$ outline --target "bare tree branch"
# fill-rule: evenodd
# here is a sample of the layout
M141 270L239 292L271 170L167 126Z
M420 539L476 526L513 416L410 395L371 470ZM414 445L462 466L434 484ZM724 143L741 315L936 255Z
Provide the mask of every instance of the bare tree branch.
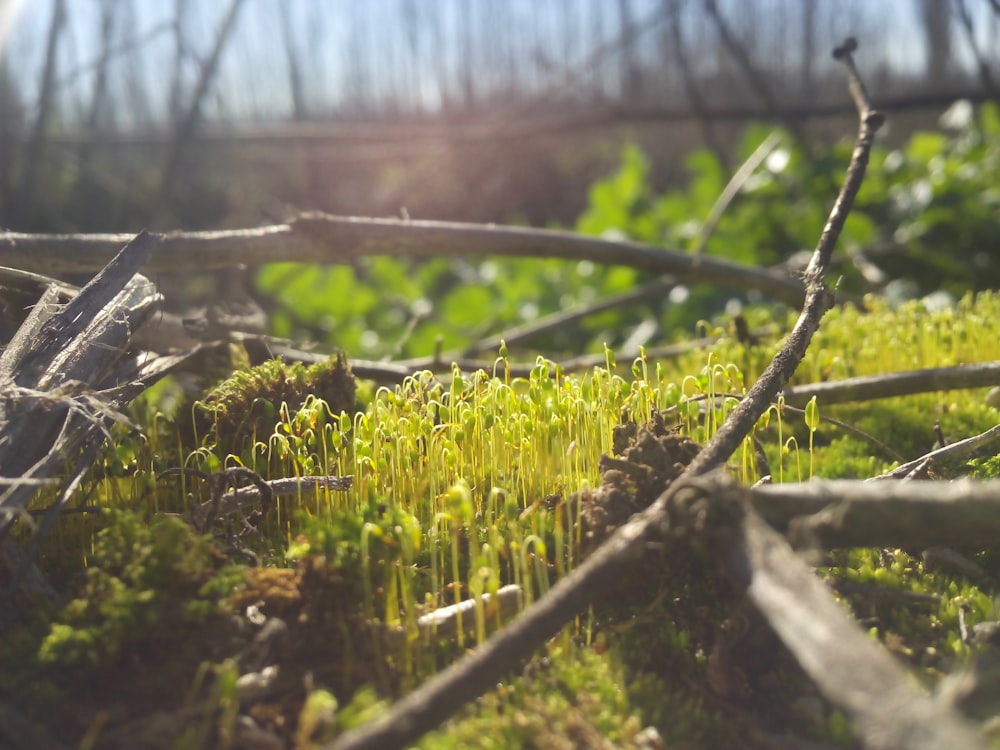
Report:
M104 68L116 57L133 51L146 45L157 37L171 28L171 22L163 22L154 25L141 34L134 35L116 46L104 45L99 55L93 59L76 65L67 73L53 83L55 89L66 89L82 77L92 73L97 73ZM98 136L91 135L89 138L85 135L77 139L80 143L87 142ZM53 142L60 142L61 138L53 139Z
M956 459L967 456L992 441L1000 438L1000 424L972 437L941 447L911 461L902 464L890 472L871 478L866 481L873 481L889 479L900 479L904 478L923 464L944 458Z
M757 147L732 176L711 208L691 246L691 254L701 254L718 225L726 210L742 189L746 183L764 160L781 143L781 133L776 130L770 133Z
M975 388L1000 385L1000 361L927 369L881 375L860 377L788 387L783 392L786 403L803 407L814 395L822 405L872 400L928 392Z
M623 265L658 274L671 274L687 283L707 283L733 288L758 290L790 304L801 304L803 289L801 281L781 270L760 269L712 257L694 257L685 253L635 242L613 241L562 231L443 222L343 217L308 212L285 224L252 229L168 233L146 268L150 271L185 271L289 261L335 263L348 263L358 258L377 255L426 258L447 256L478 257L497 255L512 257L546 257L577 261L586 259L601 265ZM0 232L0 265L48 274L84 273L99 270L132 235L111 234L51 235Z
M503 340L509 347L563 329L592 315L634 304L645 300L665 297L677 284L677 279L667 276L643 283L625 292L609 296L591 303L548 315L526 324L510 328L475 342L463 351L466 356L482 352L497 350Z
M642 284L628 291L574 309L553 314L528 324L480 340L464 350L467 355L497 348L502 340L509 346L563 328L588 316L652 298L663 298L679 284L676 278L665 276ZM713 205L689 251L693 255L701 254L725 211L750 177L760 164L780 141L780 135L774 130L740 167L727 184Z

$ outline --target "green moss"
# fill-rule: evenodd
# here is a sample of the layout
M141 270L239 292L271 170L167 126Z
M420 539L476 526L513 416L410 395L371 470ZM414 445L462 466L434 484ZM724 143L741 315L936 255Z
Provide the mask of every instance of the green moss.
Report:
M339 356L308 366L299 363L287 364L278 359L270 360L260 365L237 371L210 391L194 408L195 414L194 428L197 436L207 439L223 457L228 453L240 454L257 440L266 439L279 419L281 408L295 414L309 399L323 402L331 415L337 416L342 412L354 413L356 406L356 388L353 376L344 358Z
M176 518L161 518L150 524L132 514L118 512L111 515L109 525L97 535L94 553L80 593L58 614L38 652L39 663L46 666L105 665L114 662L125 649L141 641L169 637L178 627L202 623L208 618L220 615L219 600L243 577L239 570L219 576L220 558L209 540L195 535L187 524Z
M992 479L1000 477L1000 454L996 455L971 459L966 465L970 476L979 479Z
M845 601L849 603L855 615L870 626L880 639L896 654L907 661L929 681L935 680L953 667L956 658L968 656L968 646L962 642L958 611L963 608L968 628L981 621L995 618L993 598L998 593L994 584L975 584L961 573L949 570L930 570L916 553L910 554L902 550L859 549L832 553L839 564L827 572L834 586L840 585ZM938 597L937 601L906 598L905 593ZM893 592L904 592L904 596L892 596Z
M560 748L596 748L611 745L624 748L637 747L636 736L643 727L643 723L632 703L624 671L607 652L602 654L590 648L571 645L564 637L551 643L546 654L531 661L521 674L485 695L448 723L444 729L425 736L418 746L430 750L461 747L485 750L500 750L513 747Z
M256 606L286 621L294 634L287 669L313 670L317 682L278 709L288 740L325 737L378 711L378 701L406 692L486 636L485 627L458 643L424 643L414 636L416 619L425 612L513 582L522 586L528 604L580 563L583 553L577 492L599 486L601 454L622 454L613 430L626 417L643 424L657 409L673 409L666 418L700 443L709 438L736 401L729 397L707 410L717 394L740 395L777 346L775 341L748 348L730 338L676 363L646 360L601 368L573 377L541 358L527 378L510 378L504 357L497 358L493 374L453 371L448 382L421 372L394 389L379 388L364 411L354 411L353 382L345 365L331 360L326 371L274 362L239 374L204 399L206 441L187 463L214 471L232 454L265 477L352 474L349 492L307 490L281 499L258 539L246 539L282 566L245 571L222 560L212 540L198 536L180 519L125 512L62 520L54 539L87 559L72 603L5 641L23 654L0 668L0 689L30 681L33 706L58 706L111 673L135 693L152 690L135 667L155 663L159 680L177 699L204 662L221 708L226 694L222 618ZM628 748L643 727L653 726L666 741L720 747L737 743L746 727L759 725L821 738L846 736L838 715L824 708L810 720L781 715L809 685L785 652L755 629L740 635L738 597L711 573L711 561L658 559L626 586L550 644L546 655L425 742L425 747L555 746L569 738L582 746L603 739ZM995 617L993 577L975 584L955 572L926 570L918 551L843 551L825 572L833 584L847 583L938 595L941 601L926 605L845 590L844 598L884 642L931 682L967 651L958 634L959 606L970 624ZM872 299L867 314L846 307L828 316L797 380L801 382L1000 357L992 330L1000 311L996 295L984 294L936 314L910 304L895 311ZM994 425L996 414L975 390L831 408L818 403L819 411L863 428L909 458L931 447L935 420L952 440ZM776 475L863 478L892 466L884 455L830 424L772 412L758 427ZM180 509L199 499L188 485L154 483L157 447L153 438L116 449L96 483L95 502L108 507L147 505L149 510ZM994 477L997 460L985 457L938 470ZM746 450L732 459L738 475L750 482L755 474ZM192 734L192 746L215 741L221 723ZM975 559L992 574L999 568L995 552L979 552ZM406 634L397 648L378 636L387 625ZM166 648L179 655L171 661L149 661ZM69 569L75 552L48 563Z

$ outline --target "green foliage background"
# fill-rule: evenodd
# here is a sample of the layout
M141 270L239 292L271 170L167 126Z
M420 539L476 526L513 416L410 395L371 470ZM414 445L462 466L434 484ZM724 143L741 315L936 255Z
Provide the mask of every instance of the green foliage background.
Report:
M633 288L646 277L633 269L544 259L434 260L420 262L381 257L360 261L354 266L323 267L299 264L273 264L257 273L257 290L273 302L272 332L279 336L308 338L339 346L356 358L428 356L439 339L445 350L459 350L482 337L537 318ZM901 148L874 147L868 174L840 241L835 273L841 275L840 288L855 293L891 284L896 297L918 297L940 289L954 296L1000 286L1000 221L1000 110L993 104L983 105L975 115L960 103L947 114L941 131L916 132ZM749 179L708 240L704 253L762 267L784 262L814 248L850 157L850 141L814 154L811 159L783 131L780 144ZM586 234L626 238L677 249L690 249L728 178L715 154L703 148L686 159L691 183L684 189L658 195L651 187L649 162L636 146L625 147L618 171L591 186L588 207L574 228ZM665 298L598 315L533 341L532 352L553 356L568 352L599 351L604 343L616 348L638 321L651 318L660 324L663 339L689 335L695 323L720 311L731 294L702 286L692 290L682 306ZM772 131L757 125L745 132L739 158L746 159Z

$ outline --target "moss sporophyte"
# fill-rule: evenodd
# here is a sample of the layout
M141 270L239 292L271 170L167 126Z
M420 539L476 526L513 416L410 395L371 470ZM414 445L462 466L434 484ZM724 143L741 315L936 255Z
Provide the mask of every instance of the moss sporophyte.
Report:
M416 373L397 387L375 389L366 404L356 404L353 378L343 359L308 368L275 361L235 375L194 406L195 417L164 418L153 401L133 407L147 432L141 439L123 436L93 482L88 505L116 509L113 513L66 516L41 552L40 563L60 584L77 592L69 604L45 616L45 625L11 636L21 653L4 652L0 689L26 712L43 710L58 736L75 743L105 707L123 697L113 691L81 697L96 677L110 674L136 697L213 707L200 726L215 740L230 731L225 675L247 673L250 646L268 621L274 637L259 644L290 682L272 696L240 707L289 738L320 738L378 710L379 700L402 694L501 627L510 607L525 607L578 565L610 531L650 500L724 420L778 342L745 342L725 334L711 351L653 363L642 354L625 367L607 350L606 365L575 376L539 357L527 378L512 377L502 350L493 372ZM744 719L739 710L718 718L723 702L751 700L753 712L804 689L793 668L781 657L765 664L752 655L774 654L773 644L732 603L725 585L665 550L655 553L613 602L602 602L550 645L549 667L534 666L497 692L494 711L482 703L426 746L473 746L484 721L508 739L545 731L526 716L569 717L629 746L643 724L655 724L665 740L713 736L725 745ZM823 476L867 476L885 469L892 460L828 420L835 417L862 428L904 455L918 455L934 440L929 415L951 436L971 435L996 423L996 411L975 391L894 398L892 406L836 407L813 401L800 414L774 404L730 463L731 473L745 484L758 480L761 449L776 481ZM998 297L983 294L934 313L913 304L894 309L867 299L868 313L848 307L830 313L800 371L801 382L1000 357L992 326L1000 313ZM931 680L967 646L954 636L962 605L971 624L995 617L992 584L942 569L929 574L922 559L902 550L837 552L823 571L832 583L873 584L936 596L921 608L868 601L861 589L844 587L844 597L861 617L878 617L880 637ZM182 514L211 500L211 483L190 476L155 482L165 463L212 474L236 466L265 478L351 476L348 490L302 483L234 545L233 526L186 524ZM837 718L819 711L814 734L828 737ZM584 695L615 695L613 718ZM727 697L702 689L710 676ZM248 569L241 547L263 565ZM753 310L745 312L753 326L766 321ZM572 711L553 696L574 695ZM298 675L312 674L308 691Z

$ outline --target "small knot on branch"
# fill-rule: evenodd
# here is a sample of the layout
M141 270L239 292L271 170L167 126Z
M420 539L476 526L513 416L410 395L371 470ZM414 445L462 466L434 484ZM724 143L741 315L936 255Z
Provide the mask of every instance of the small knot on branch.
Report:
M865 122L866 126L874 131L879 129L885 122L885 117L879 110L870 110L865 117Z
M858 43L855 37L847 37L842 44L836 47L833 51L833 59L840 60L848 56L857 50Z

